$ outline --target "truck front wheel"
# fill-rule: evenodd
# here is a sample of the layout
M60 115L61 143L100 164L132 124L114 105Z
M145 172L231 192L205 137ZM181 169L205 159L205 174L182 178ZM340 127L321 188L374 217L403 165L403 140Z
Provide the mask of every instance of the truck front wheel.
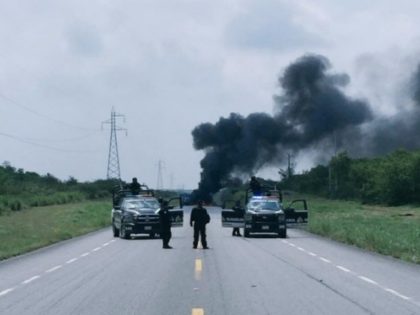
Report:
M130 233L127 231L124 223L122 223L120 229L120 235L119 233L120 238L126 239L130 239Z
M114 237L118 237L119 235L119 231L115 226L113 221L112 225L112 229L113 235Z
M286 238L287 236L287 231L285 228L284 230L280 230L278 234L280 238Z

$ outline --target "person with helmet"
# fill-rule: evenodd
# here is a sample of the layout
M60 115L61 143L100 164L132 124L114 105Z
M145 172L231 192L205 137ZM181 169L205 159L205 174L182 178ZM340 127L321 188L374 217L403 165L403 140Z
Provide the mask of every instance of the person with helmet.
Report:
M250 188L254 196L261 196L262 192L262 188L260 183L259 182L256 178L255 176L252 176L249 184L249 188Z
M139 194L141 189L141 187L139 183L138 182L136 177L134 177L133 179L132 177L132 181L129 185L129 188L132 194L135 195Z
M201 199L198 203L197 207L193 208L191 212L190 221L190 226L194 228L194 233L193 248L196 249L198 244L199 236L200 238L203 249L208 249L206 237L206 226L210 221L210 217L207 211L203 206L203 202Z
M232 211L233 209L237 217L243 218L244 216L245 211L244 210L241 206L241 202L238 200L237 200L234 207L232 207ZM239 227L234 227L232 232L232 236L241 236L240 230Z
M168 201L164 200L162 200L161 205L159 212L160 227L161 231L160 230L160 235L162 239L164 249L172 249L172 248L169 244L172 235L171 232L171 218L169 210Z

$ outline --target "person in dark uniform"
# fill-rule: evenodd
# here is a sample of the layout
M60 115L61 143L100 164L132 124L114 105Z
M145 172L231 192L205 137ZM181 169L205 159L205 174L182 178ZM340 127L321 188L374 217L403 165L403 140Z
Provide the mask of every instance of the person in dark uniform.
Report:
M234 210L237 217L239 218L243 218L244 214L244 210L241 206L239 199L238 201L237 200L234 207L232 207L232 210ZM232 232L232 236L241 236L239 227L234 227Z
M250 188L254 196L261 196L262 192L261 184L258 181L255 176L252 176L249 184L249 188Z
M172 248L169 244L172 235L171 232L171 218L169 210L168 202L165 200L163 200L159 211L160 228L161 228L160 234L162 239L164 249L170 249Z
M135 177L131 180L133 181L129 184L129 188L132 194L135 195L139 194L141 189L140 184L138 182L136 177Z
M197 207L193 208L191 213L190 220L190 226L194 228L194 232L193 249L197 248L199 235L203 249L208 249L206 237L206 224L210 222L210 217L207 211L203 206L203 201L199 200Z

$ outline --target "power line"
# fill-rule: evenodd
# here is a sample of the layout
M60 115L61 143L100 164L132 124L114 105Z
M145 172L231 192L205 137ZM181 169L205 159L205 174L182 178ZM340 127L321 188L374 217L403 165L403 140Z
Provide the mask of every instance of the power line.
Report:
M100 130L98 128L98 130L84 135L82 136L71 138L54 138L56 139L50 138L30 138L26 137L24 138L20 138L28 141L39 142L70 142L83 140L89 138L98 133L99 133Z
M27 140L11 134L0 132L0 136L3 136L20 142L47 149L57 151L71 153L90 153L97 152L100 150L72 150L59 148L47 145L42 144Z
M0 92L0 97L11 103L28 112L32 113L32 114L43 118L54 122L61 125L64 125L71 128L76 129L87 131L92 131L98 129L87 128L74 125L68 123L64 121L58 120L47 115L38 112L26 106L7 96Z

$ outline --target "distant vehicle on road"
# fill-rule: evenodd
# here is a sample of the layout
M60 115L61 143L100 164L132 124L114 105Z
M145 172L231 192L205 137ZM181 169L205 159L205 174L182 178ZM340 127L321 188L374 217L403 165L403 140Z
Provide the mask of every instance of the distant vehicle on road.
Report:
M160 234L160 227L159 216L160 204L158 199L154 196L154 192L149 189L142 189L139 194L134 194L129 190L119 190L114 193L113 200L113 207L111 213L112 229L114 237L120 237L124 239L130 239L132 234L147 234L150 238L154 238L156 234ZM171 227L179 227L183 225L183 203L180 197L168 199L172 223Z

